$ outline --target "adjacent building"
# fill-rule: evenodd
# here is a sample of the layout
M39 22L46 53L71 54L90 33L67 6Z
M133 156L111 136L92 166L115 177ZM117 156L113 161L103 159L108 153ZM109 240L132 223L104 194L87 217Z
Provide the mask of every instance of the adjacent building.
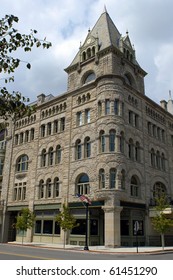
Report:
M32 115L16 121L15 125L9 125L6 137L6 148L2 181L0 172L1 196L0 200L4 202L0 209L2 241L20 240L20 233L16 234L13 224L21 208L27 207L35 213L36 217L34 228L26 233L25 241L61 243L63 233L55 222L55 217L65 202L70 208L71 212L75 217L79 226L73 229L68 237L68 244L85 245L85 208L81 201L76 197L76 193L83 194L89 197L92 203L89 207L89 245L122 246L136 246L135 226L137 220L139 245L159 245L159 236L153 229L151 224L152 208L155 204L155 198L163 193L167 196L170 206L168 215L172 217L173 183L173 104L171 94L169 102L162 100L160 106L145 95L144 78L147 74L137 62L135 50L131 43L128 32L124 37L120 34L106 10L101 15L92 30L89 30L85 40L72 62L65 70L68 76L67 92L57 96L40 94L36 99L37 111ZM166 237L166 244L173 245L173 232L169 232Z

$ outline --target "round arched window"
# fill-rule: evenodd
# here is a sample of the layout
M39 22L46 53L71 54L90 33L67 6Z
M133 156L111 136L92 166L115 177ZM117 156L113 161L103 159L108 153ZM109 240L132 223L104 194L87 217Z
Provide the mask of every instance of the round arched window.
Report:
M80 194L89 194L90 192L89 187L90 187L89 183L89 179L88 175L84 173L85 174L83 174L78 178L77 185L77 193Z
M85 78L84 83L84 84L88 83L94 80L95 80L96 76L94 72L89 73Z

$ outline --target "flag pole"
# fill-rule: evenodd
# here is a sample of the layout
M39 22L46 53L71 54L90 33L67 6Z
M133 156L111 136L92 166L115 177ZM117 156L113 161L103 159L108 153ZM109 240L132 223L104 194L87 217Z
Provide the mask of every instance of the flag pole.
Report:
M85 243L84 250L89 250L88 243L88 208L89 204L90 203L86 202L86 226L85 239Z

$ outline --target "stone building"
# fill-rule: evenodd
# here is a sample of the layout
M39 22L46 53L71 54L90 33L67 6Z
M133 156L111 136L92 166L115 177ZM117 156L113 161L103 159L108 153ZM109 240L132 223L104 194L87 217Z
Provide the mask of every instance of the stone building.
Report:
M159 245L159 237L151 225L152 208L155 204L155 198L162 193L166 194L171 205L173 197L173 129L172 100L161 102L161 106L154 102L145 95L144 78L147 74L141 67L137 61L135 51L131 43L128 33L124 36L120 34L106 10L101 15L92 30L89 30L85 40L71 64L65 70L68 76L67 92L57 96L40 94L35 102L37 109L33 115L19 120L12 126L8 126L8 134L6 138L6 150L4 166L1 200L3 200L2 231L2 241L21 239L20 234L16 235L15 230L12 226L18 213L22 208L27 207L35 213L36 217L35 225L32 231L27 230L25 241L61 243L63 234L55 222L55 217L62 207L63 203L68 203L71 211L79 224L68 236L68 244L85 245L85 207L75 194L79 193L88 196L92 202L89 208L89 245L121 246L135 246L136 242L135 230L137 221L139 245ZM166 236L166 244L173 242L170 237L171 233ZM168 216L172 216L172 209L170 205Z

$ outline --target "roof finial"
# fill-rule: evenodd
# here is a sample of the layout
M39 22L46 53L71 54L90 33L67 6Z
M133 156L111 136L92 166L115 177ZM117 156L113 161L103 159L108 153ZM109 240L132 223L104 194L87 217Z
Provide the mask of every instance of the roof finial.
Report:
M169 100L172 100L171 90L169 90Z
M107 13L106 5L104 5L104 11L102 12Z

